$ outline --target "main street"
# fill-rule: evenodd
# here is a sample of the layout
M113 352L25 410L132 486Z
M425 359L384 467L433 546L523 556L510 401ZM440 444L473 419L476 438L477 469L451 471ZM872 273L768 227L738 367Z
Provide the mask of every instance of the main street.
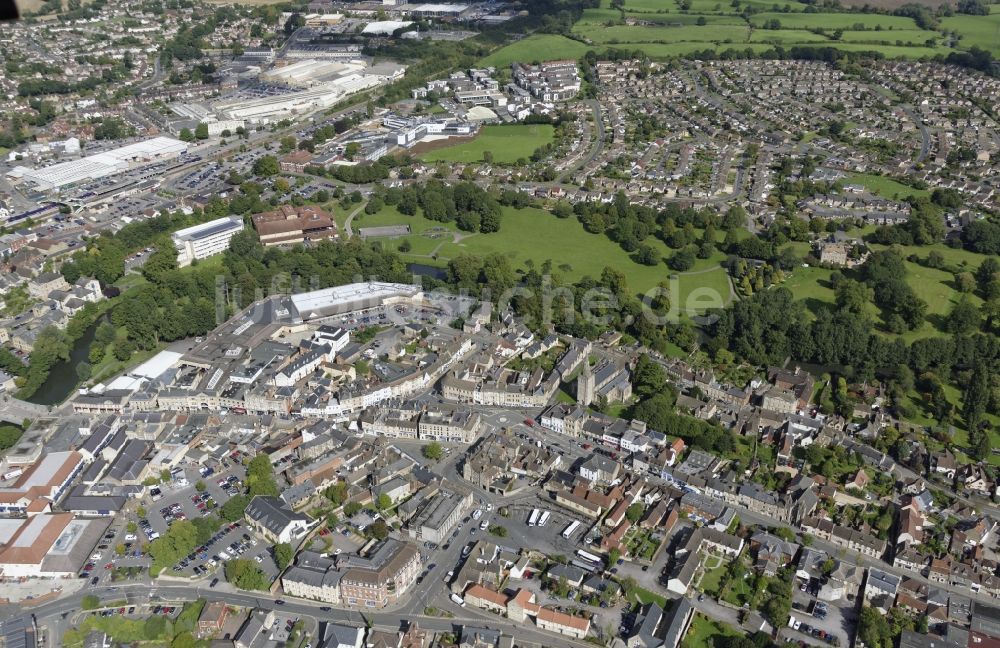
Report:
M203 582L187 584L171 584L136 582L113 587L85 590L34 607L4 606L0 611L3 619L11 618L27 611L34 614L40 625L69 616L81 609L83 596L94 593L104 603L126 600L129 605L182 603L199 599L222 602L232 605L250 608L273 609L282 613L310 617L322 622L337 622L363 627L370 625L387 628L401 628L415 621L423 628L436 632L457 632L464 626L491 628L542 645L564 648L580 648L588 644L534 629L476 609L460 607L454 604L438 607L454 614L453 618L424 615L422 609L414 612L410 609L424 604L415 591L407 597L411 602L396 611L372 612L349 609L332 608L322 603L290 598L286 600L277 595L264 592L244 592L209 587ZM440 589L444 588L443 582L439 580Z

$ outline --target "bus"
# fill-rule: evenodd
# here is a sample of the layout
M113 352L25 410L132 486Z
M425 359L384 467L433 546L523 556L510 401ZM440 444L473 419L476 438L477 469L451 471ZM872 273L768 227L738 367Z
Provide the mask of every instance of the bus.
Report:
M562 533L563 537L568 539L581 525L581 521L576 520L569 524L566 528Z
M538 521L538 527L544 527L547 523L550 517L550 512L545 510Z
M536 526L540 513L539 509L533 509L528 520L528 527L532 527Z
M599 557L583 550L577 550L576 554L579 558L592 564L596 566L598 565L602 565L604 561Z

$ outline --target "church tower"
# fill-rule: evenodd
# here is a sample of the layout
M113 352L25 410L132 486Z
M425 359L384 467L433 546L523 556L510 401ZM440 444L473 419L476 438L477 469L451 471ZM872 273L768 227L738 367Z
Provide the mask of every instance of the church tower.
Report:
M585 356L583 364L583 369L577 379L577 393L576 397L579 404L584 407L588 407L594 400L595 396L595 378L591 370L589 358Z

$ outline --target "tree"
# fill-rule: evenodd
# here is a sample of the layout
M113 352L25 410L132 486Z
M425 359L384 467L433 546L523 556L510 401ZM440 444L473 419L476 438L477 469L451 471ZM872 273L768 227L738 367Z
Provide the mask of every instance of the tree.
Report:
M323 494L333 505L335 507L339 507L346 501L348 493L348 488L346 482L337 482L326 489Z
M190 129L185 127L180 130L179 135L179 139L185 142L191 142L195 141L195 135Z
M376 504L377 508L381 511L385 511L391 507L393 502L390 496L385 493L381 493L378 497Z
M692 247L684 247L676 252L668 259L667 264L670 268L676 271L681 272L687 271L693 266L696 261L696 254Z
M154 641L161 638L166 634L167 626L167 621L165 617L157 615L148 617L143 623L143 635L146 640L150 641Z
M0 428L0 450L5 450L10 448L17 444L23 434L22 429L14 426L6 425L2 425Z
M858 635L868 648L892 648L894 643L892 630L886 618L873 607L864 606L860 614Z
M247 480L248 494L251 498L258 495L279 496L279 490L273 474L273 468L269 456L261 452L253 458L247 465Z
M255 160L253 167L253 173L260 177L271 177L280 173L280 166L276 157L272 155L265 155Z
M266 591L270 583L267 577L257 565L253 561L246 559L239 558L225 562L225 576L228 581L240 589L249 590Z
M957 335L966 335L978 329L980 325L981 316L978 307L965 295L955 304L946 320L946 326L949 331Z
M198 644L192 632L186 630L181 632L174 637L170 644L170 648L195 648Z
M366 530L372 537L378 540L383 540L389 536L389 528L384 520L379 519L372 523Z
M776 595L772 593L772 596L766 601L763 612L766 619L776 628L784 627L788 622L791 609L791 600L786 594Z
M500 538L506 538L509 532L507 528L501 525L490 525L489 530L490 534Z
M613 547L608 550L607 557L607 569L610 569L616 565L618 561L621 557L621 553L619 549Z
M422 453L425 458L435 461L439 461L443 458L444 454L442 446L437 441L433 441L422 448Z
M647 398L654 395L663 393L667 386L667 374L662 366L645 354L641 354L638 359L633 376L633 386L635 394L641 399Z
M198 124L194 132L195 138L199 140L207 140L209 136L208 124L203 122Z
M970 431L978 430L990 402L991 394L991 384L990 374L984 363L977 363L966 385L963 397L963 414L967 426Z
M204 492L207 488L206 484L203 480L199 480L195 483L195 487L196 491L200 492Z
M87 594L82 597L81 602L81 606L83 610L94 610L100 606L100 600L98 596L94 594Z
M640 502L636 502L629 506L625 513L626 517L633 525L639 521L644 512L644 505Z
M291 563L294 553L290 544L286 543L280 543L274 546L274 558L279 570L283 570Z
M241 520L249 503L251 498L246 495L238 495L231 498L219 508L219 514L226 522L235 522Z

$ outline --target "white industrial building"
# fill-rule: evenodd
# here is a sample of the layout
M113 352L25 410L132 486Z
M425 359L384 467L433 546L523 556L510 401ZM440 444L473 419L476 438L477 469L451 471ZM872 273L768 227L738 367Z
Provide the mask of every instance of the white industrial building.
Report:
M178 254L177 259L179 267L184 267L190 265L192 261L204 259L223 252L228 248L230 240L234 235L244 229L244 222L240 216L232 215L176 231L171 235Z
M414 23L411 21L394 21L389 20L385 21L377 21L367 24L362 31L363 34L372 35L392 35L396 30L407 27Z
M167 137L156 137L145 141L81 158L37 169L18 166L7 173L8 178L34 184L41 191L57 191L64 187L115 175L145 164L175 157L185 152L189 148L187 144L179 140Z
M332 76L352 74L364 70L365 65L360 63L349 63L332 60L307 59L284 66L273 68L260 74L260 80L268 82L303 88L310 88Z

